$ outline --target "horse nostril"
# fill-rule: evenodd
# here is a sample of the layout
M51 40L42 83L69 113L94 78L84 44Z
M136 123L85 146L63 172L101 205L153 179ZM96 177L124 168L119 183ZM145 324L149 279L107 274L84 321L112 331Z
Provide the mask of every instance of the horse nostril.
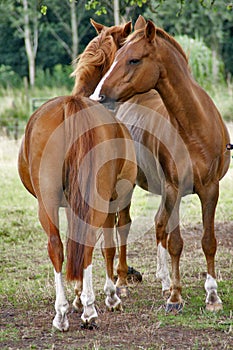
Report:
M101 102L101 103L106 99L105 95L100 95L99 98L99 102Z

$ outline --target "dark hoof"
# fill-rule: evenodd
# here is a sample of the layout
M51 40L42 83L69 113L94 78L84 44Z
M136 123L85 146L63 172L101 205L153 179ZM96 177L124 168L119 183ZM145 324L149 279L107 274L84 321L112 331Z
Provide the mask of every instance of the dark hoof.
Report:
M128 281L133 280L131 281L138 282L142 282L142 276L140 272L136 270L132 267L128 266L128 270L127 277Z
M171 313L175 315L178 314L182 313L183 305L183 303L167 303L165 309L166 313Z
M93 321L90 323L81 323L81 329L86 330L84 329L91 330L98 329L98 325Z

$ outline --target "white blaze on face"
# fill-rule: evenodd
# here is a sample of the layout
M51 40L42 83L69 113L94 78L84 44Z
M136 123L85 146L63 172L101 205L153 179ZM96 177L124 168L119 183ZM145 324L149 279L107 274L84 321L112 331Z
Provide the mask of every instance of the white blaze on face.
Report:
M89 98L95 101L99 101L101 100L100 93L101 90L104 83L106 79L110 74L115 66L117 62L113 62L113 63L109 70L108 71L101 80L97 86L94 92Z

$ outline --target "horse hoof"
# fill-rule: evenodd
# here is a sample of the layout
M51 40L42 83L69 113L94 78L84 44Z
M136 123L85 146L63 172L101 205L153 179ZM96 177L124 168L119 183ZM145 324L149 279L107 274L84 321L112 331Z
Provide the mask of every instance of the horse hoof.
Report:
M131 280L135 282L142 282L142 274L140 272L136 270L132 267L128 266L127 279L129 281Z
M213 312L217 312L223 309L222 303L218 303L214 304L207 303L206 306L206 310L209 311Z
M84 323L83 321L81 324L81 329L85 330L83 329L91 330L98 329L98 326L95 321L90 321L92 322L87 323L89 322Z
M53 328L52 326L53 332L67 332L69 329L69 325L67 324L64 325L55 323L54 321L53 324Z
M165 309L166 313L171 313L175 315L178 314L182 313L183 305L183 303L167 303Z
M129 291L127 286L119 286L121 287L116 287L116 293L119 298L126 297L130 296L129 295Z

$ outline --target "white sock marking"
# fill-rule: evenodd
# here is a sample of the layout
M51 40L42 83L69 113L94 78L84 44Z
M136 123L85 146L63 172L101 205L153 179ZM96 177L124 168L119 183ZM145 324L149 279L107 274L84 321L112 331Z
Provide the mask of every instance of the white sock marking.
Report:
M156 277L161 280L162 284L162 291L165 291L170 289L170 279L169 272L167 264L167 254L168 254L167 250L163 247L161 243L159 243L157 249L157 266Z
M117 296L116 291L116 287L113 282L108 276L106 273L106 280L104 288L104 290L106 297L105 302L106 306L110 309L114 309L120 306L121 304L121 299Z
M69 306L65 296L64 284L63 283L62 272L58 273L54 270L55 279L56 293L56 298L55 305L56 315L53 321L53 326L60 330L61 331L67 331L69 327L69 321L68 323L67 313Z
M217 283L216 281L211 275L207 274L207 276L205 284L205 289L207 294L206 299L206 303L209 304L221 304L222 302L220 298L218 297L217 292Z
M84 268L83 277L83 289L81 295L81 299L83 306L87 306L93 304L95 300L95 297L93 289L92 278L92 264L85 269Z

